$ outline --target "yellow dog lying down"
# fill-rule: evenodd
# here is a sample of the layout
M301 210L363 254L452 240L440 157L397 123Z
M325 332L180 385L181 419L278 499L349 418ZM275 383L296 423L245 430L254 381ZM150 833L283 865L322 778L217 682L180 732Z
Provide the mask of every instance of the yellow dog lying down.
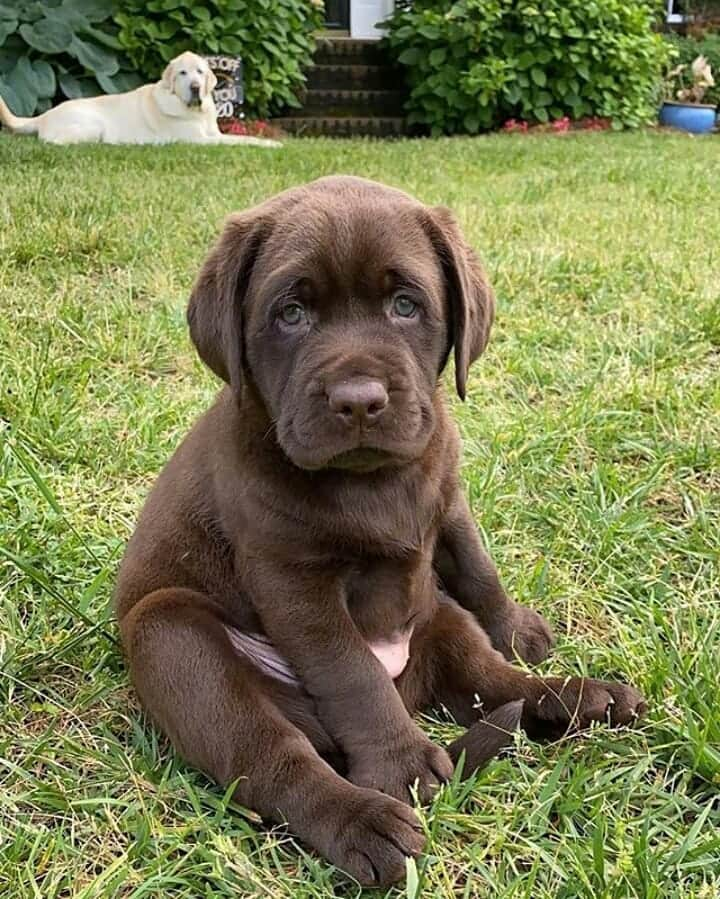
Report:
M14 116L0 96L0 122L12 132L22 134L37 134L41 140L59 144L90 142L117 144L155 144L172 142L246 144L268 147L280 146L278 142L259 138L221 134L217 124L217 113L212 93L217 80L204 58L186 51L171 61L166 68L160 81L129 92L90 98L68 100L38 116L30 118Z

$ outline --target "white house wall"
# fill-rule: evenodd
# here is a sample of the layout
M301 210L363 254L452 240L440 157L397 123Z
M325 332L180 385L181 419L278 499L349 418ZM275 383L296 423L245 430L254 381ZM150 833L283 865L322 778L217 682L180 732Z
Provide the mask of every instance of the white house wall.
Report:
M363 39L378 39L383 36L383 32L375 27L376 23L387 17L394 10L394 0L350 0L350 33L352 37Z

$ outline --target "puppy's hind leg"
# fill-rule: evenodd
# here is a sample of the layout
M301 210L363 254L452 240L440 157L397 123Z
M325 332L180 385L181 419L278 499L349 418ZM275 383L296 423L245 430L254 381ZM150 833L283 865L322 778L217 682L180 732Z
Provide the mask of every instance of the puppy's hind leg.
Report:
M287 822L292 832L363 884L385 886L404 876L406 856L417 856L425 843L412 810L399 801L375 791L354 786L339 776L318 754L309 740L279 709L258 670L235 651L214 605L196 591L178 588L158 590L145 596L121 618L120 628L133 680L144 706L184 758L224 785L237 781L234 798L270 820Z
M410 649L410 663L397 683L407 707L413 711L424 706L446 707L459 723L471 729L450 750L451 757L456 760L464 748L468 759L472 753L474 767L485 762L494 747L501 748L512 741L512 732L519 722L533 739L557 739L569 730L586 727L595 720L615 725L631 723L645 712L645 702L637 690L624 684L585 678L537 677L511 665L491 644L487 635L471 614L452 600L442 597L433 619L414 636Z

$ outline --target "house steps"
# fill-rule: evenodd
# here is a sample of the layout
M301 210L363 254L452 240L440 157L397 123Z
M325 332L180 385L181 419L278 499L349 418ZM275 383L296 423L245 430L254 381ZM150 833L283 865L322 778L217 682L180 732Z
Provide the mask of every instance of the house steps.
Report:
M407 133L403 110L405 95L401 73L389 62L377 41L324 36L318 39L312 66L308 69L306 86L299 98L302 107L287 110L283 116L273 119L273 124L290 134L310 136L367 136L378 137L401 136Z

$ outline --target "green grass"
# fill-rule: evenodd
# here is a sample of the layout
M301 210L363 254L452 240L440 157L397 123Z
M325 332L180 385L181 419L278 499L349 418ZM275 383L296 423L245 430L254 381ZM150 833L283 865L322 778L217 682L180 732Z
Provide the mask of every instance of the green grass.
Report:
M109 600L118 559L150 483L217 387L191 351L183 318L189 286L224 214L323 173L350 172L386 181L453 208L487 265L499 296L499 315L489 351L473 371L469 401L455 407L465 439L464 475L476 516L512 594L548 615L560 639L546 670L629 679L651 700L648 719L636 730L612 733L603 728L543 748L520 739L515 750L468 782L449 786L423 814L430 837L427 855L393 895L453 897L716 897L720 891L720 254L720 205L717 201L718 141L660 134L570 136L386 143L294 141L277 153L227 148L52 148L5 136L0 139L0 648L3 704L0 714L0 895L11 897L355 896L359 888L277 830L262 827L199 774L183 765L140 714L115 637ZM455 734L452 726L426 722L439 740Z

